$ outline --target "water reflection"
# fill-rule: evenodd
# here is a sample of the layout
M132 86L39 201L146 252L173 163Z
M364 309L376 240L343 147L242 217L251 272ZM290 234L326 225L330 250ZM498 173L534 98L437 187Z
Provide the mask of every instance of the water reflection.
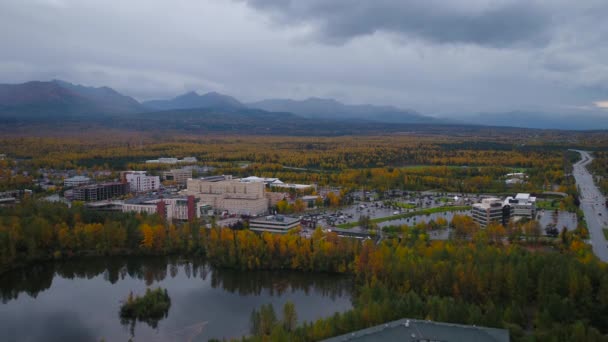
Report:
M143 280L148 287L167 278L174 278L182 273L187 279L196 278L206 280L211 274L210 283L213 288L218 288L241 295L259 295L266 291L271 295L282 295L286 292L303 291L307 296L313 291L317 294L333 299L349 294L351 289L349 278L330 276L324 277L315 276L311 277L309 273L285 271L243 271L213 268L201 258L185 259L170 257L116 257L100 258L96 257L58 262L47 262L12 271L0 276L0 294L3 304L16 299L23 293L35 298L42 292L50 288L56 275L66 279L92 279L100 275L109 283L114 284L127 278Z
M90 258L60 262L48 262L7 273L0 277L0 295L3 302L0 306L0 329L3 341L100 341L126 341L132 336L141 341L205 341L211 338L237 338L248 333L250 312L267 303L279 309L288 300L294 302L300 321L309 321L351 308L352 280L348 277L325 274L262 271L250 272L212 268L202 259L193 259L150 257L129 257L125 258ZM167 318L160 321L155 329L144 323L126 327L120 324L119 313L121 303L131 292L142 295L149 286L167 288L172 302Z

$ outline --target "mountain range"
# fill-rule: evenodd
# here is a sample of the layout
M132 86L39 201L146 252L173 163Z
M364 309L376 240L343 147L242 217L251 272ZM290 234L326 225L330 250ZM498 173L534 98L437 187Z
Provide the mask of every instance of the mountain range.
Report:
M102 114L114 116L120 115L173 110L200 109L222 111L240 111L256 109L260 111L284 113L291 113L304 118L315 119L357 120L390 123L435 123L437 119L421 115L413 111L386 106L360 105L347 105L332 99L309 98L301 101L286 99L265 100L253 103L245 104L230 96L212 92L201 95L195 92L189 92L171 99L145 101L140 103L131 97L123 95L108 87L87 87L58 80L48 82L34 81L21 84L0 84L0 117L17 119L37 119L65 117L84 117Z
M53 117L69 117L90 116L102 114L122 114L142 112L148 110L132 97L123 95L108 87L85 87L58 80L48 82L34 81L21 84L0 84L0 116L24 119L49 119Z
M543 113L518 112L463 114L457 115L459 121L449 118L437 118L423 115L413 110L393 107L364 104L358 105L348 105L332 99L310 98L304 100L272 99L249 103L244 103L231 96L212 92L201 95L195 92L189 92L174 98L139 102L108 87L89 87L58 80L46 81L33 81L20 84L0 84L0 123L14 123L49 122L70 120L85 123L95 122L102 125L126 123L141 127L151 127L143 121L152 120L158 123L163 120L175 127L206 127L213 121L216 129L230 127L234 130L239 124L249 123L238 127L253 127L257 130L264 130L264 125L272 117L274 129L282 126L294 128L292 122L313 129L319 125L339 122L346 130L360 131L369 126L379 130L408 131L408 125L472 125L562 129L608 129L608 118L578 116L574 118ZM253 125L254 120L261 120L260 126ZM368 125L375 122L381 125ZM400 125L391 128L391 124Z

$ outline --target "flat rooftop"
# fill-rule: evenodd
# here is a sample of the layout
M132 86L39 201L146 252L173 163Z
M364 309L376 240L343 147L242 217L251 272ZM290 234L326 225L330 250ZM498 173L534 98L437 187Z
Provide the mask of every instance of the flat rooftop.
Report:
M298 218L293 217L278 215L269 215L271 216L267 216L254 219L250 220L250 223L264 223L271 222L282 223L287 225L293 223L298 222L301 220Z
M423 341L457 342L464 341L487 342L509 342L510 339L508 330L467 325L408 319L399 320L342 335L324 340L325 342L356 341L366 342L393 341L420 342Z

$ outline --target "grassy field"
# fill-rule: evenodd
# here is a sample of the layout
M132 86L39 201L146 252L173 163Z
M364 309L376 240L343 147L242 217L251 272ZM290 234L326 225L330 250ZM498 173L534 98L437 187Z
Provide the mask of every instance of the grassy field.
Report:
M425 215L429 215L434 213L449 212L466 210L470 210L472 208L469 206L446 206L442 207L438 207L432 208L401 214L378 218L371 219L371 222L375 223L379 223L383 222L408 218L416 216ZM360 224L357 221L348 223L337 225L338 228L344 228L346 229L356 227Z
M608 228L604 228L603 231L604 235L607 241L608 239Z

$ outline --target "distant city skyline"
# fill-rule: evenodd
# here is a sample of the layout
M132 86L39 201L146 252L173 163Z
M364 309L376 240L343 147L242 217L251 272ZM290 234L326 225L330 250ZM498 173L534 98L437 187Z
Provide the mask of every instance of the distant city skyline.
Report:
M3 52L0 58L0 83L18 83L34 80L60 79L89 86L108 86L139 100L171 98L189 91L205 92L216 91L248 102L271 98L305 99L310 97L333 98L348 104L367 103L413 109L428 116L455 113L522 111L608 117L608 25L603 24L608 13L608 2L597 0L578 2L569 1L473 0L446 3L442 1L289 1L267 0L145 1L7 0L0 3L0 40Z

